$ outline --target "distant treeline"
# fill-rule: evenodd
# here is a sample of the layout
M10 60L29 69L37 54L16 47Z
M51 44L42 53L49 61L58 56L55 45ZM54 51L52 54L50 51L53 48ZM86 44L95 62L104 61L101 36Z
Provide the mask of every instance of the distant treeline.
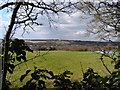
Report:
M26 41L26 42L32 49L37 51L39 50L43 51L50 50L57 50L72 51L98 51L103 50L112 51L116 51L118 47L117 44L118 46L119 42L103 42L87 41L80 41L68 40L70 41L66 40L61 40L63 41L59 40L45 40L37 41L33 40L35 41Z
M37 45L41 45L50 46L57 46L70 45L77 45L90 46L108 46L109 45L114 46L118 46L119 43L120 45L120 42L113 42L109 41L111 42L107 42L93 41L88 41L74 40L60 40L54 39L56 40L49 39L51 40L26 40L26 43L30 45L34 44L33 43Z

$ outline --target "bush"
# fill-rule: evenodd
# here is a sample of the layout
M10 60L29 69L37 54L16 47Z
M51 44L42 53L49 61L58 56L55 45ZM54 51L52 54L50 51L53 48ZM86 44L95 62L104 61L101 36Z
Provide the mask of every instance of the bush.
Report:
M69 71L66 71L61 74L57 75L56 75L51 71L41 69L37 69L37 67L33 73L31 73L31 77L30 80L28 80L24 86L19 89L22 90L34 90L47 89L46 82L43 80L49 79L47 80L51 80L51 78L54 82L53 83L54 87L52 88L55 88L59 90L59 89L61 90L65 89L64 90L74 89L87 90L119 90L120 88L120 71L116 71L111 74L111 75L104 77L100 76L98 73L94 72L95 71L91 68L90 68L84 73L83 74L83 80L78 82L76 81L74 81L74 82L70 80L70 75L74 74L73 73ZM31 70L27 70L25 74L21 76L20 81L22 82L23 80Z

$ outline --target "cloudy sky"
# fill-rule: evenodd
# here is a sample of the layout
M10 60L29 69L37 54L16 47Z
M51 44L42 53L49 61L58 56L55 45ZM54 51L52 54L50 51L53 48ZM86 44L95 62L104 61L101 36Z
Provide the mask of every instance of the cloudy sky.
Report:
M83 13L77 12L71 15L70 16L66 14L60 13L58 17L57 15L55 16L51 16L51 18L56 22L51 22L51 26L52 24L51 28L49 22L48 24L49 19L46 19L48 18L44 16L40 16L38 19L38 21L39 21L43 24L42 26L34 27L35 31L30 31L30 32L28 35L27 32L24 36L24 38L42 39L72 39L76 40L74 39L81 40L86 40L95 39L92 37L87 37L86 31L87 27L87 22L90 20L86 19L81 19L81 16L79 16ZM19 30L17 34L16 32L16 38L17 36L20 37L21 35L18 36L18 35L20 32Z
M90 17L87 19L82 19L81 17L85 16L84 15L84 14L80 12L77 12L70 15L70 16L67 14L60 13L59 15L51 16L51 18L56 22L51 22L52 27L49 26L51 25L47 22L49 21L46 16L41 16L38 18L38 22L39 21L43 24L42 26L34 27L35 31L30 30L29 33L25 33L23 37L22 35L22 31L20 30L18 30L14 36L14 37L18 38L33 39L61 39L78 40L97 40L99 39L94 39L96 38L92 35L93 36L89 36L85 33L87 33L86 28L87 30L87 24L89 21ZM0 22L1 20L0 25L1 25L0 28L0 38L3 38L5 34L5 32L9 24L11 13L7 13L7 11L5 10L1 11L0 12Z
M46 16L39 16L38 21L39 21L43 24L42 26L38 26L34 27L35 31L29 30L29 33L24 33L24 36L22 36L23 31L19 30L15 33L14 38L32 39L57 39L74 40L85 40L83 41L88 40L86 41L100 40L94 35L88 35L88 32L86 31L88 27L87 28L87 23L90 21L91 17L87 15L85 15L82 13L78 11L78 12L71 14L70 16L66 14L60 13L59 15L51 16L51 18L56 22L53 22L51 23L52 27L49 26L51 25L47 22L49 21ZM6 10L2 10L1 12L0 10L0 38L3 38L7 29L7 28L9 24L11 13ZM87 17L87 19L82 19L82 17Z

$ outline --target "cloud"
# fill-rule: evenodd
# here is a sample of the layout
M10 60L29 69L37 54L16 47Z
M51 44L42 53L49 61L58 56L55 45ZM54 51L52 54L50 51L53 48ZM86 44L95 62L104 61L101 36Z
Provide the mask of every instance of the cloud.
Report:
M53 27L50 27L49 23L47 22L49 21L46 16L42 16L42 15L38 18L38 22L40 22L44 25L40 26L38 26L34 27L34 28L36 32L30 30L29 32L30 32L29 34L25 33L24 36L24 37L21 36L22 31L21 30L17 31L15 37L23 38L29 38L44 39L72 39L76 40L74 39L81 40L94 40L94 39L87 36L86 36L87 20L81 20L80 16L81 14L81 12L77 12L75 13L70 16L66 14L60 13L59 16L55 15L56 16L51 16L51 18L54 19L52 20L57 22L51 22L53 23Z
M82 17L86 16L84 14L80 12L76 12L76 13L70 15L63 13L59 13L59 15L54 14L54 15L51 14L50 16L53 21L51 23L50 20L46 15L40 15L38 19L37 18L37 22L44 24L41 26L34 26L32 27L36 30L35 31L31 30L29 30L29 33L25 33L23 37L22 35L23 31L22 29L17 30L14 36L14 37L18 38L33 39L72 39L76 40L74 39L81 40L96 40L93 38L89 37L89 38L85 36L87 27L87 22L90 20L86 19L81 19L81 15ZM0 26L0 34L2 30L2 35L0 35L0 37L4 36L5 33L4 26L7 27L9 24L9 19L5 19L5 17L8 18L11 16L11 13L6 14L4 11L4 18L2 19L1 20L0 24L3 26ZM51 28L50 26L50 22L52 26ZM3 15L2 16L3 18Z
M77 35L85 35L86 33L86 31L78 31L73 34Z
M0 26L0 38L3 38L5 35L6 31L8 27L9 21L2 21L1 19Z
M7 14L9 13L5 13L5 9L4 11L0 11L0 38L3 38L5 34L9 24L9 19L7 19Z
M6 16L6 18L10 19L12 15L12 13L8 13Z

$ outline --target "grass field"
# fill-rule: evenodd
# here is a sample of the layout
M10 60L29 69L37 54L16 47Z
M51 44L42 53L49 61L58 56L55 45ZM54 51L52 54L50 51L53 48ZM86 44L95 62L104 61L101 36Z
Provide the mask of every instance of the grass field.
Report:
M21 83L19 80L20 76L25 73L26 70L31 69L33 70L35 66L42 69L52 70L55 74L58 74L64 72L65 70L69 70L74 73L71 77L72 80L78 80L82 79L82 71L80 63L81 61L82 66L84 71L86 71L88 67L92 68L101 75L104 76L109 74L103 66L99 58L100 58L100 54L93 53L89 52L84 52L68 51L50 51L49 53L45 54L46 52L44 51L40 53L42 54L40 55L44 54L46 55L42 56L39 57L34 60L29 61L26 63L20 64L22 65L17 66L13 74L12 75L8 74L8 79L12 82L13 86L11 87L17 87L21 85L25 84L25 82ZM113 66L111 65L111 61L107 58L106 57L105 62L110 70L113 70ZM34 54L38 52L33 52L35 53L27 53L27 57L30 58L34 56L36 55ZM29 77L25 79L26 81Z

